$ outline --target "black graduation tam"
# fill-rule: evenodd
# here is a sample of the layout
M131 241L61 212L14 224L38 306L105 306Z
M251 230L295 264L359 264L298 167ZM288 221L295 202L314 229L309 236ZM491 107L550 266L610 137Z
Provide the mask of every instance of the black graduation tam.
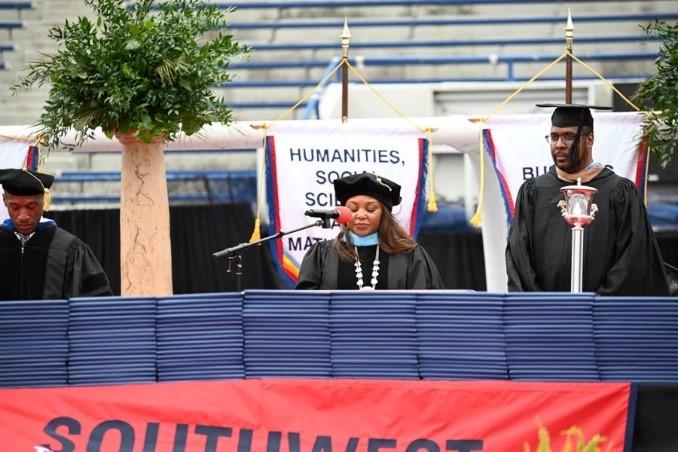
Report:
M359 195L367 195L379 200L390 210L401 202L401 198L400 194L401 186L383 177L370 173L366 173L355 174L334 180L335 196L343 206L349 198Z
M4 169L0 170L0 182L5 192L15 195L21 196L47 194L54 180L54 176L33 171L26 168L18 169L13 168L11 169Z
M555 107L551 120L552 126L559 127L574 127L587 126L593 129L593 117L590 109L611 110L611 107L593 106L578 104L535 104L539 107Z

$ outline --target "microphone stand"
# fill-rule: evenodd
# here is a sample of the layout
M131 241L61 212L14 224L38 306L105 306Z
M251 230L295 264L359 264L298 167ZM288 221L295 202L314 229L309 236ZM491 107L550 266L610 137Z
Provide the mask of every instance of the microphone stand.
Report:
M235 263L236 267L237 286L239 292L242 290L242 283L241 279L242 273L242 257L240 252L253 246L258 245L271 240L280 238L286 235L313 227L321 226L324 228L331 228L330 217L326 217L322 219L319 219L313 223L292 230L286 231L280 230L274 234L260 239L253 242L244 242L232 247L213 253L211 257L216 258L227 257L229 260L229 264L227 269L227 273L231 273L231 265Z

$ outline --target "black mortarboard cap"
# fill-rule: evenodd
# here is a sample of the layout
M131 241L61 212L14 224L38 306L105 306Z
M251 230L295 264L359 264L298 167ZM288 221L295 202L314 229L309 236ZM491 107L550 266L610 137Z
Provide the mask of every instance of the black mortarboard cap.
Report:
M5 192L15 195L21 196L47 194L49 193L49 189L54 181L54 176L33 171L26 168L18 169L12 168L10 169L4 169L0 170L0 182Z
M340 178L334 181L335 195L339 202L344 205L349 198L359 195L367 195L379 200L390 210L401 202L401 195L400 197L401 186L383 177L370 173L365 172Z
M578 104L555 104L545 103L543 104L536 104L537 107L551 108L555 107L551 120L552 126L561 127L576 127L587 126L593 129L593 117L590 109L611 110L611 107L593 106Z

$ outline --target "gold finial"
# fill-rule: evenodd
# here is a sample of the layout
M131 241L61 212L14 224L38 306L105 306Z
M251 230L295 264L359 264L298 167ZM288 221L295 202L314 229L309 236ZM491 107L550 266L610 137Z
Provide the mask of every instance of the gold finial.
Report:
M342 43L342 71L341 75L342 91L342 114L341 112L342 123L346 123L348 119L348 50L351 36L348 28L347 19L345 17L344 27L341 35L340 35Z
M571 15L570 9L568 7L568 15L567 22L565 30L565 34L567 47L567 50L571 52L572 51L572 47L574 34L574 27Z
M343 53L343 57L346 58L348 57L348 50L350 42L351 35L348 27L347 18L345 18L345 20L343 30L341 35L340 35L342 46Z

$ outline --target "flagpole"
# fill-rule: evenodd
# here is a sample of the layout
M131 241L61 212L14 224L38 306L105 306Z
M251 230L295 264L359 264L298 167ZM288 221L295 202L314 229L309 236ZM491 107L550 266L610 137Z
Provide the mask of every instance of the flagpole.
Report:
M573 44L574 28L570 11L568 8L568 16L565 30L566 48L568 54L566 58L566 77L565 103L570 104L572 103L572 70L573 62L571 54L572 54Z
M348 119L348 52L351 35L350 34L347 23L347 19L345 19L344 26L341 36L342 54L342 119L342 123L346 123Z

